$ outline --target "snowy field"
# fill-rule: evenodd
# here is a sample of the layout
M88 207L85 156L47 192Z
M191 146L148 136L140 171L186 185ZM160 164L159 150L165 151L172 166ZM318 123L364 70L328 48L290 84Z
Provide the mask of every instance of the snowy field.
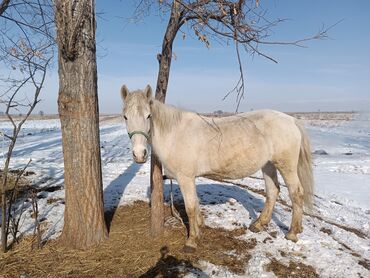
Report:
M370 277L369 265L370 257L370 118L368 114L355 115L354 120L306 120L305 123L311 138L312 148L314 155L314 168L316 192L314 214L320 217L305 216L303 221L304 231L299 237L299 242L295 243L285 240L284 235L289 227L291 214L282 201L290 202L286 188L282 186L280 197L281 201L275 208L272 221L267 231L256 234L248 231L238 238L248 240L255 237L257 244L247 267L245 277L274 277L273 273L266 270L264 266L274 258L283 263L294 261L313 266L320 277ZM105 204L106 209L129 204L136 200L148 201L150 162L141 165L135 164L131 157L130 142L123 124L118 120L101 121L101 147ZM34 171L33 182L40 186L63 186L63 166L60 124L58 120L31 120L26 123L15 149L12 168L20 168L33 159L28 170ZM263 207L264 197L259 194L228 183L221 183L201 178L197 182L197 189L206 224L211 227L221 227L225 229L248 227L257 216ZM47 219L48 227L46 238L59 236L63 225L64 193L62 188L53 192L42 192L39 198L40 217ZM203 272L213 277L238 277L224 268L204 261L202 265ZM246 178L235 182L257 189L264 189L263 181L255 178ZM33 220L26 214L22 226L23 233L32 230ZM0 169L4 163L4 153L7 142L0 136ZM10 125L6 122L0 122L0 131L5 133L10 132ZM165 188L166 200L170 200L168 183ZM179 188L175 185L175 198L180 199ZM265 240L269 234L276 235L270 241ZM60 201L48 203L51 197ZM261 173L256 173L253 177L259 177ZM194 271L189 277L197 276Z

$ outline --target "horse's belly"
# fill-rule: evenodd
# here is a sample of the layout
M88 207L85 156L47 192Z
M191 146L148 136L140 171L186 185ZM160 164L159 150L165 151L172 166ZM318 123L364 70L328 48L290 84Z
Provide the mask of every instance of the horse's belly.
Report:
M258 171L263 165L262 166L258 165L247 165L249 166L243 165L231 165L228 167L221 168L217 169L214 169L208 172L203 176L212 178L233 179L238 179L243 178L252 174Z
M239 179L253 174L264 166L268 160L267 156L263 155L258 155L253 157L251 156L238 155L227 159L224 157L221 159L212 163L212 167L205 172L203 176L212 178L233 179Z

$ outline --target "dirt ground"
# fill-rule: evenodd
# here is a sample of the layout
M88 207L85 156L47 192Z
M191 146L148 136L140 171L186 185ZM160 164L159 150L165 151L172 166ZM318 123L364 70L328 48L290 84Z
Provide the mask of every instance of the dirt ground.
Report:
M107 214L107 219L111 219L109 239L96 247L85 251L70 250L63 247L59 240L47 241L41 250L32 250L32 238L28 237L21 240L20 244L14 246L8 253L0 255L0 276L10 277L182 277L191 270L202 275L199 262L202 260L226 267L233 273L243 275L246 266L257 243L252 240L248 242L237 239L237 237L245 232L244 228L229 231L204 227L201 241L197 252L192 254L184 253L182 249L186 235L186 229L180 225L166 227L164 234L160 238L153 240L149 234L150 212L148 204L143 202L137 202L130 206L121 207ZM270 264L266 266L266 270L274 272L278 277L318 277L312 267L292 262L288 267L273 259ZM299 274L304 276L293 276L294 270L299 270ZM166 215L170 215L169 208Z

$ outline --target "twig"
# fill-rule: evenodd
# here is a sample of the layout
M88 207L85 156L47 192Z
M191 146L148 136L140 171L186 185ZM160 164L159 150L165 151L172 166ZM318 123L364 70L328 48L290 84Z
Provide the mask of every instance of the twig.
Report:
M19 230L18 228L21 216L22 215L24 210L22 206L19 212L19 214L18 219L15 215L15 211L13 211L13 216L11 213L13 205L16 201L18 196L19 191L18 190L18 186L20 178L23 176L26 170L32 161L32 159L31 158L28 162L17 174L13 189L11 191L11 195L9 199L8 212L8 216L6 230L6 234L10 233L9 232L10 224L10 220L12 223L12 227L11 227L13 239L13 241L17 241L17 235Z
M181 223L183 227L186 227L179 213L175 207L174 205L173 190L173 183L171 178L170 180L170 193L171 209L171 215L177 219Z

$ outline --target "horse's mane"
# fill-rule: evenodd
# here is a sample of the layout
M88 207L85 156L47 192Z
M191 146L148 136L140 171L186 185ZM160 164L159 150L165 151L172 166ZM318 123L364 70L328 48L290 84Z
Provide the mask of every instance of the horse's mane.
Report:
M156 100L152 100L151 109L151 111L153 123L160 132L163 133L169 132L172 128L178 124L181 120L185 111L183 111L174 107L166 105Z

